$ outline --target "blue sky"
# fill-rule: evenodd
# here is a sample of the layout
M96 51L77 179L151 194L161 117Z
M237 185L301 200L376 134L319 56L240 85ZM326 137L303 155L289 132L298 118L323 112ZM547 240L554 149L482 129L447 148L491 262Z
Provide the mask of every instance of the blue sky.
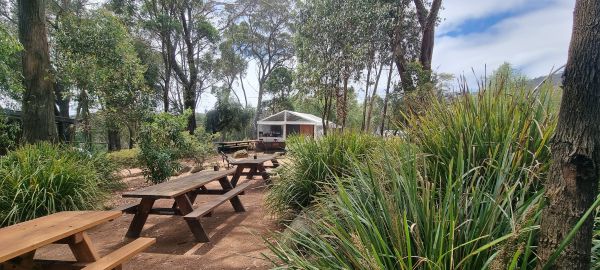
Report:
M558 67L566 63L568 47L570 41L574 0L443 0L443 8L440 12L441 21L437 29L433 60L434 71L459 75L463 74L470 80L474 81L476 77L483 77L486 69L489 73L503 63L508 61L525 75L533 78L548 74L553 67ZM258 87L254 67L251 63L244 82L247 90L250 104L255 107ZM200 111L209 110L216 100L211 94L203 94L199 105ZM354 83L354 87L363 91L364 87L361 83ZM359 91L358 96L361 100L365 93ZM383 94L383 88L378 91Z
M439 13L443 19L438 28L434 53L434 67L437 71L472 76L472 68L478 76L482 76L486 65L489 72L504 62L509 62L530 78L548 74L553 67L561 66L566 62L569 41L570 41L574 1L570 0L461 0L444 0L444 9Z

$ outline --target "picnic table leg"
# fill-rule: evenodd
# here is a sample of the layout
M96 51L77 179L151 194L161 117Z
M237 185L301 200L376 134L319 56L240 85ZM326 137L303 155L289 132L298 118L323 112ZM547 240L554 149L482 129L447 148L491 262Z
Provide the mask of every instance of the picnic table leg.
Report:
M246 179L252 179L255 174L256 176L257 172L257 168L254 164L253 166L251 166L250 170L247 176L246 175Z
M188 192L187 195L192 205L193 205L197 196L198 195L194 192ZM180 210L179 210L177 206L177 202L175 200L172 205L172 210L173 208L174 212L180 214L178 215L182 215ZM205 186L203 186L199 189L206 190L207 190Z
M155 199L151 198L142 198L142 199L139 205L128 230L126 236L131 238L135 238L139 237L141 232L150 212L155 201Z
M209 238L201 224L198 219L186 219L188 226L197 240L200 242L209 242ZM192 205L188 196L185 194L179 196L175 198L177 205L182 214L182 215L186 215L193 211Z
M86 232L82 232L74 235L66 239L66 242L69 246L75 257L78 262L88 263L97 261L100 258L96 249L93 245L89 237Z
M239 195L237 195L230 199L230 203L231 203L236 213L237 212L245 212L245 209L241 201L238 196ZM226 177L219 179L219 183L220 183L223 190L226 191L233 189L232 185L231 184L227 179Z
M273 165L273 168L276 168L280 166L280 165L277 159L272 159L271 161Z
M232 177L231 182L232 187L236 187L237 184L243 172L244 168L243 166L238 165L234 174Z
M0 270L9 270L7 269L16 270L27 270L36 269L35 267L34 260L35 250L14 258L2 263L0 263Z
M270 177L270 176L266 170L264 166L265 165L260 164L259 166L258 164L258 171L259 171L261 175L264 180L268 180Z

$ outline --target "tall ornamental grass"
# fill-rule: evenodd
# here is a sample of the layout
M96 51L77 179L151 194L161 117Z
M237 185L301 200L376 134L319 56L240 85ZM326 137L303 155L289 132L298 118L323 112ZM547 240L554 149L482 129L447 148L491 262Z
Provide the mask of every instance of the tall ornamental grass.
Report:
M372 151L377 142L377 138L371 135L352 133L333 133L321 139L315 139L304 136L298 136L290 138L286 141L288 152L286 156L290 159L289 166L282 166L279 170L280 180L275 182L267 195L266 202L271 211L282 218L293 216L306 207L310 206L316 196L330 184L335 182L336 177L352 174L354 170L353 161L365 161L372 155Z
M444 175L450 174L449 162L460 156L464 157L464 168L480 168L480 174L486 175L495 174L512 174L514 182L521 180L532 174L545 173L548 168L550 157L548 143L556 124L556 114L552 100L555 93L550 84L535 92L530 90L523 84L496 83L494 89L472 94L462 94L451 101L434 99L431 108L423 115L409 118L406 130L412 141L432 160L429 172ZM503 188L497 183L489 183L492 185L479 188L492 189ZM498 170L499 166L503 167L504 171Z
M108 181L102 178L110 173L104 170L105 164L99 164L100 159L79 150L45 143L24 146L11 152L0 159L0 226L6 226L61 211L76 210L96 209L102 206L101 202L105 195L104 191Z
M426 114L408 119L409 142L395 141L382 141L372 150L375 154L367 160L351 162L347 167L354 168L353 172L336 178L334 187L321 195L308 213L309 225L302 230L280 235L280 240L270 244L275 256L272 261L280 268L313 269L530 269L535 266L534 250L543 195L541 182L548 168L549 154L547 144L556 123L550 100L552 88L547 87L535 92L509 84L500 83L490 90L460 96L450 101L434 100Z

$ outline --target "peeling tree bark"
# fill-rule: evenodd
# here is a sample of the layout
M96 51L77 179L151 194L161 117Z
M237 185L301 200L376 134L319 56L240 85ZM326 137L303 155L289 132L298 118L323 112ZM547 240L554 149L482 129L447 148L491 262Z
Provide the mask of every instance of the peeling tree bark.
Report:
M551 145L552 153L552 162L546 185L546 195L547 205L542 214L541 229L538 247L539 262L538 269L542 267L564 238L594 201L598 191L600 156L600 14L600 0L577 0L575 8L572 38L569 50L569 56L563 79L564 94L560 109L557 128ZM589 269L592 242L593 214L576 234L573 240L560 255L553 269Z
M22 56L23 73L25 89L22 107L23 137L26 142L31 143L44 140L57 141L57 132L55 120L55 100L52 76L50 72L50 63L47 36L45 8L46 2L42 0L18 0L19 23L19 38L24 48Z

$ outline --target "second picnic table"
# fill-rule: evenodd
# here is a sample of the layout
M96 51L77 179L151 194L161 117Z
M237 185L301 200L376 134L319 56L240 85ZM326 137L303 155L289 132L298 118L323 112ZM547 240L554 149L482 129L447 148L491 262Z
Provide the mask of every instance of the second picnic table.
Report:
M149 238L140 238L101 258L86 231L99 225L119 217L122 213L118 211L65 211L38 218L0 229L0 269L39 269L35 266L40 266L44 269L78 269L82 268L86 270L99 269L120 269L121 264L125 261L153 244L156 240ZM56 260L34 261L34 256L37 249L55 243L68 245L77 261L64 261Z
M256 156L256 158L252 157L248 158L230 161L229 162L230 165L236 165L235 172L232 178L231 183L234 188L238 184L239 179L242 175L246 175L246 178L249 179L256 175L261 175L265 180L269 179L269 175L265 168L264 163L268 161L271 161L273 165L272 167L275 168L279 166L279 162L277 160L278 154L269 154L271 155ZM249 169L249 172L244 172L244 169Z
M140 203L122 208L123 212L135 214L126 235L129 237L139 237L145 223L149 215L178 215L183 216L189 228L197 240L201 242L209 242L209 237L200 222L201 217L209 215L217 206L229 200L236 212L244 212L245 210L238 196L241 193L251 184L248 182L238 186L232 185L227 176L231 175L236 171L233 169L220 171L205 171L144 188L139 190L123 193L123 197L141 198ZM218 195L212 200L193 210L193 204L198 194L207 194ZM174 200L172 208L153 208L154 204L157 199L170 199ZM221 186L222 190L209 190L204 185L217 180Z

